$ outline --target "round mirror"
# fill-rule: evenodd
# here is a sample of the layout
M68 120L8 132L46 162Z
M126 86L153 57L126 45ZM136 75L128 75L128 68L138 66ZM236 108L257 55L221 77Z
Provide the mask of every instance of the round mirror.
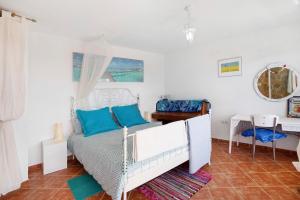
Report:
M298 78L299 76L297 72L290 67L284 64L270 64L260 72L257 76L254 81L254 85L255 89L259 96L260 96L265 99L272 101L279 101L287 99L294 95L294 94L298 88L299 83L298 82Z

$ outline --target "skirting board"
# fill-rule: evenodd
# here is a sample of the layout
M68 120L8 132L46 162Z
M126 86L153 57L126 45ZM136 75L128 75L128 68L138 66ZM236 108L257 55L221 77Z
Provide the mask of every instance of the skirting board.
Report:
M276 148L276 151L285 153L295 156L293 155L297 155L296 151L293 151L284 149ZM42 169L42 163L34 165L28 167L28 170L31 171L35 171L39 169ZM212 138L213 143L214 142L218 142L227 143L230 141L222 139ZM260 145L256 146L259 148L263 148L267 149L271 151L272 149L271 147L263 146L258 146ZM248 146L252 144L244 143L240 142L239 145L246 145ZM71 160L72 158L71 154L69 157L68 155L68 160ZM232 142L235 143L235 141Z
M28 170L29 172L32 171L42 170L43 166L43 164L41 163L33 165L32 165L28 167ZM72 160L73 158L72 154L71 156L70 154L67 159L68 160Z
M294 151L290 150L282 149L276 147L276 151L281 152L292 155L297 155L296 150ZM217 143L219 142L224 143L228 143L229 146L229 141L227 140L222 139L212 138L212 141ZM256 144L256 148L265 149L272 151L272 147L257 145ZM252 144L247 143L239 142L239 146L240 145L252 146ZM237 143L235 142L237 141L233 141L233 144Z

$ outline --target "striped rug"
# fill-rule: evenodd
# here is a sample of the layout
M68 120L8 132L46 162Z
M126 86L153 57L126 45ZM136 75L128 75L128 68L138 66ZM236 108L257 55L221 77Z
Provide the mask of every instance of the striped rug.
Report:
M199 171L194 174L188 174L188 167L184 166L180 166L175 168L139 187L139 191L143 193L148 199L153 200L188 200L205 185L211 180L212 176L208 173L200 169Z

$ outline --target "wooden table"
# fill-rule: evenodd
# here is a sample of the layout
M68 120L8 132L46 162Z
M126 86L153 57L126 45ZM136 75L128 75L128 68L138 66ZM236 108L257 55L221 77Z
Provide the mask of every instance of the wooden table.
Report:
M210 113L210 107L208 102L203 101L202 103L201 110L198 112L156 112L152 113L152 119L156 120L157 121L162 121L163 124L165 124L176 121L181 120L186 120L200 115L204 115Z
M155 112L153 113L152 114L152 119L154 119L158 121L162 121L163 123L164 124L180 120L184 120L201 115L203 114L200 112Z

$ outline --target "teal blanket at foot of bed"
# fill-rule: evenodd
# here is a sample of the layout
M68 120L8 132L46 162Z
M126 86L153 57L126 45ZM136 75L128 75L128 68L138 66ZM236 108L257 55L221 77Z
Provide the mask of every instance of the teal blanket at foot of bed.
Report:
M68 180L68 185L72 192L75 199L78 200L83 200L99 192L103 191L101 187L97 182L92 176L88 174L84 174L84 175L79 176Z

